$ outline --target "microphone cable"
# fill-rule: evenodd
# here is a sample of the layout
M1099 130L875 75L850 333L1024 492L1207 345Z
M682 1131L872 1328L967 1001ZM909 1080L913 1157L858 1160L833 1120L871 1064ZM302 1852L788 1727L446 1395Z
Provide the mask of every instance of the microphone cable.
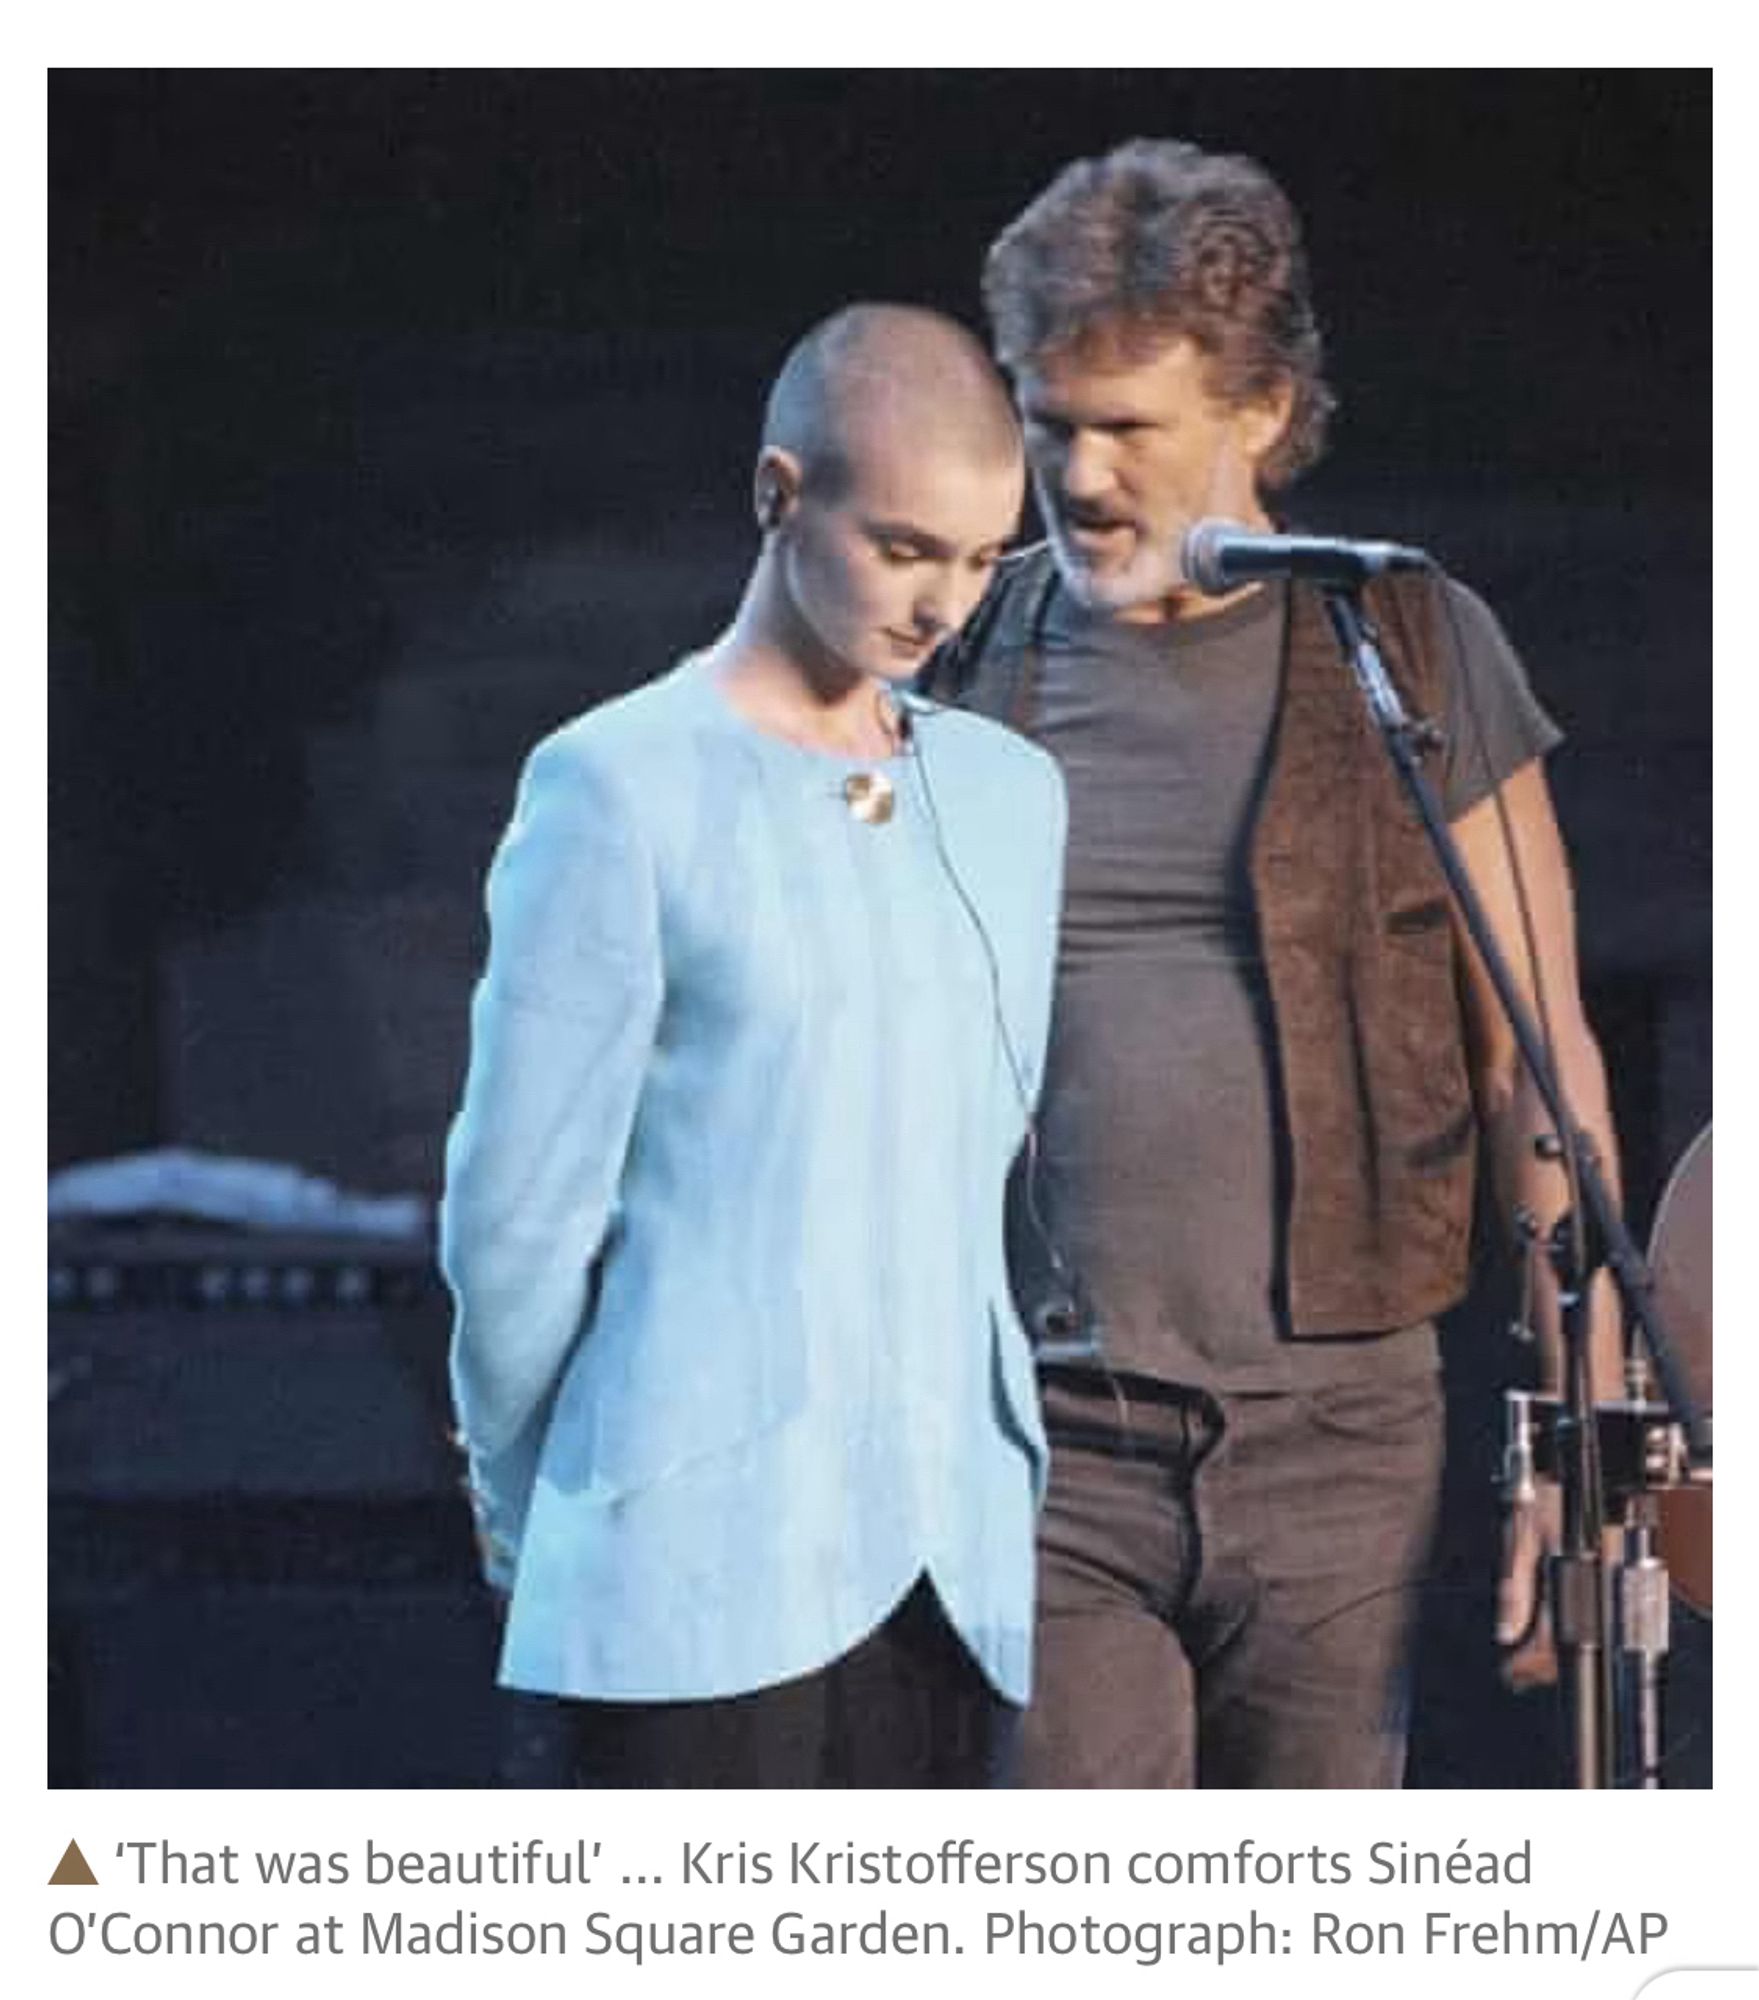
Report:
M1105 1357L1099 1330L1083 1287L1051 1230L1040 1202L1041 1137L1032 1096L1006 1016L998 956L989 932L952 859L923 747L912 718L902 737L910 749L938 861L980 943L988 975L994 1024L1024 1123L1021 1187L1026 1217L1049 1265L1054 1292L1034 1310L1029 1335L1035 1363L1096 1365L1104 1375L1127 1420L1127 1404ZM893 694L901 716L910 720L910 709L903 695Z

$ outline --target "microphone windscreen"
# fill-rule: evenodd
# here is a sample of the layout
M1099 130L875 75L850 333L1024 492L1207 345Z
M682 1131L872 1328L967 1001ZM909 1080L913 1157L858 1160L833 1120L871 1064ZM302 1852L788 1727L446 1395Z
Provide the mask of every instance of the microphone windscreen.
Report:
M1224 594L1233 586L1225 575L1223 564L1227 539L1238 530L1225 520L1211 518L1198 521L1187 531L1181 547L1180 568L1186 580L1206 596Z

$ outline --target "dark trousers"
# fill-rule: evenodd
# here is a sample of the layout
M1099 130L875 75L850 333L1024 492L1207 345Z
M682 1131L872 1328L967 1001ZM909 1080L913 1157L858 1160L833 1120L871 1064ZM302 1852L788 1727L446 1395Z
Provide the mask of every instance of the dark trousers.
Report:
M594 1789L795 1788L981 1788L1011 1781L1020 1711L992 1690L923 1577L882 1625L836 1662L797 1679L729 1698L651 1702L526 1698L563 1734L568 1782Z
M1054 1371L1043 1385L1053 1471L1041 1529L1034 1696L1024 1724L1020 1784L1037 1787L1390 1787L1402 1781L1407 1717L1407 1673L1418 1582L1428 1554L1442 1467L1442 1405L1434 1376L1228 1399L1125 1379L1123 1405L1103 1376Z

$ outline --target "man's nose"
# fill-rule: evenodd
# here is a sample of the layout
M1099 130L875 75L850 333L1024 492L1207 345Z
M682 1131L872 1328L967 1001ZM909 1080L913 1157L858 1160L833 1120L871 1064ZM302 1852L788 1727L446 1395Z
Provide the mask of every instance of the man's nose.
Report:
M1064 449L1058 482L1065 495L1077 499L1094 499L1105 495L1113 485L1114 467L1106 439L1098 432L1077 430L1071 434Z

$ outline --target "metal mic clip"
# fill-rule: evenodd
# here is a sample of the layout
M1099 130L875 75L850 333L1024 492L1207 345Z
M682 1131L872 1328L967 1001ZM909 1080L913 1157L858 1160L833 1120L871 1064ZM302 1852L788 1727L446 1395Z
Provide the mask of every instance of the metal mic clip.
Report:
M1536 1498L1533 1420L1533 1398L1529 1392L1508 1390L1505 1399L1505 1429L1501 1484L1503 1501L1512 1509L1530 1508Z

